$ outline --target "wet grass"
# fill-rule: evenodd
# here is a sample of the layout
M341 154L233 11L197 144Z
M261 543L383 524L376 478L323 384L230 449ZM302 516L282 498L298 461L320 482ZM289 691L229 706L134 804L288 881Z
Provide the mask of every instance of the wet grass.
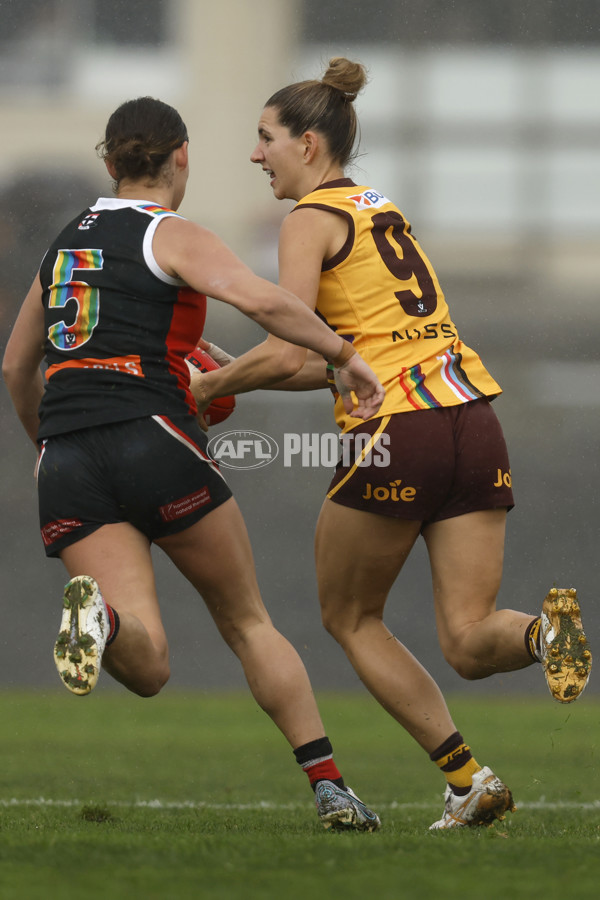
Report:
M600 733L600 703L591 695L566 708L549 700L457 698L451 704L454 717L480 762L490 765L512 788L519 810L492 828L433 834L427 827L441 813L442 778L421 750L364 694L318 695L338 764L350 784L380 815L384 826L378 834L326 834L317 820L308 784L287 744L248 695L167 692L150 701L100 688L89 697L76 699L65 692L0 692L0 713L3 762L0 773L0 895L3 900L34 900L81 894L88 900L140 897L179 900L190 898L291 898L453 898L597 897L600 874L600 771L597 758Z

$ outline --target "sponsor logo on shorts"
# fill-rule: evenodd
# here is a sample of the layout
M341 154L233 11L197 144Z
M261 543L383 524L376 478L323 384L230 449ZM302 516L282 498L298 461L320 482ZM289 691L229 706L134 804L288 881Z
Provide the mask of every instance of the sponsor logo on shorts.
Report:
M505 486L511 489L512 485L512 478L510 468L507 472L503 472L499 467L497 470L497 477L494 483L493 487L499 488Z
M192 513L211 501L211 496L208 488L204 487L199 491L164 505L159 508L159 512L163 521L170 522Z
M409 486L401 487L403 481L399 479L384 485L373 485L370 483L365 484L365 493L363 493L362 498L367 500L401 502L411 502L416 498L417 489Z
M49 523L42 527L41 534L44 545L48 546L83 525L82 521L77 518L59 520Z

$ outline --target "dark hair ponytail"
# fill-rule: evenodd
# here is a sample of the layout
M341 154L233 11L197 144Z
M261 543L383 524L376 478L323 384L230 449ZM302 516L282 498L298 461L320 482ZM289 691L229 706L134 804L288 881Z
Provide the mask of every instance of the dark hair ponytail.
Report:
M145 177L151 181L156 180L173 150L188 140L187 129L177 110L161 101L148 96L124 102L110 117L106 127L104 140L99 143L96 148L100 156L112 165L117 186L122 179L137 180Z

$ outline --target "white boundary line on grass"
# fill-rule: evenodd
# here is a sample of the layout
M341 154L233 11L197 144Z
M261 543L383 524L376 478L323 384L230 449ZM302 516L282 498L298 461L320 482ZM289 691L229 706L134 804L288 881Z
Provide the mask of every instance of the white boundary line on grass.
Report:
M230 811L287 810L303 808L306 804L302 803L275 803L268 801L244 804L226 803L215 803L200 801L163 801L156 799L152 800L125 801L119 800L101 802L108 807L133 808L137 809L144 808L159 810L215 810ZM583 802L569 801L548 801L543 797L536 801L518 803L517 808L525 810L565 810L600 811L600 800ZM6 808L27 806L34 807L64 807L68 808L85 806L86 802L76 799L55 799L41 797L37 798L0 798L0 807ZM429 802L412 802L402 803L395 801L377 805L377 809L396 810L430 810L440 804L433 800Z

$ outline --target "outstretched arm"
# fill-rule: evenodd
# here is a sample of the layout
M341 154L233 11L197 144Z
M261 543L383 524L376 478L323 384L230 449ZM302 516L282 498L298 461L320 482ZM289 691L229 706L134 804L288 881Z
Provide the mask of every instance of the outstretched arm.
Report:
M40 365L44 355L44 324L41 283L37 275L24 301L8 341L2 364L2 374L16 411L30 439L36 445L39 426L38 411L44 388Z
M327 372L327 363L322 356L311 351L307 351L304 363L299 371L292 376L268 386L270 390L297 391L316 390L325 388L329 388Z
M359 402L353 414L366 419L376 413L383 399L383 390L376 376L349 344L333 331L313 313L314 303L301 302L293 292L257 276L246 266L212 233L183 219L169 218L159 225L154 240L154 254L161 268L180 277L193 288L232 305L254 320L273 335L302 349L291 351L289 345L264 343L245 355L223 370L205 375L207 398L199 397L200 401L228 393L237 393L269 385L295 374L303 365L306 347L321 355L334 364L347 391L344 400L350 413L353 403L349 390L354 391ZM227 382L221 381L221 372L227 372ZM314 283L318 286L319 263Z

